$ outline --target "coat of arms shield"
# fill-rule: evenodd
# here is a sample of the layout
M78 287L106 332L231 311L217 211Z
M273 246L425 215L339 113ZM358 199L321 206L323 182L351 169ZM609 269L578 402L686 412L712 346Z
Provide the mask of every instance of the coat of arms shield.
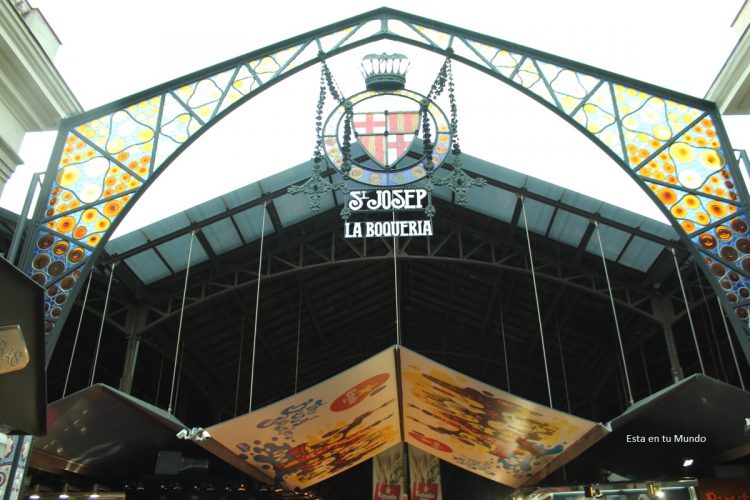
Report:
M412 111L403 111L393 112L386 111L378 112L353 113L353 124L356 136L359 143L371 159L386 168L394 166L409 150L416 137L420 124L420 113Z

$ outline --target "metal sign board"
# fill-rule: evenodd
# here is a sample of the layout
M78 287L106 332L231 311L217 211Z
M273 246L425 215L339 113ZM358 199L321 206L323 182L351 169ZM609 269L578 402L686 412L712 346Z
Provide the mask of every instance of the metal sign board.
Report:
M12 325L8 326L0 326L0 375L17 371L26 367L29 362L29 354L20 325Z

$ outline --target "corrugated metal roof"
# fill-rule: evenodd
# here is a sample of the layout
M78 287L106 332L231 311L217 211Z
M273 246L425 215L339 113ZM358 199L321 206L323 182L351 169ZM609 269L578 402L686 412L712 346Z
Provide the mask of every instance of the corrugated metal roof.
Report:
M301 195L293 196L285 192L287 187L300 183L309 177L311 163L307 162L270 177L235 190L108 242L106 249L110 256L121 254L173 233L183 233L125 260L134 273L147 285L185 268L189 241L188 227L199 225L211 251L219 255L260 238L263 215L262 196L275 195L272 201L283 228L313 217L316 213L310 210L308 197ZM558 186L464 154L462 158L465 170L486 177L490 183L486 188L469 190L466 208L504 222L511 222L519 194L525 195L525 207L530 231L553 239L569 246L578 246L585 242L585 251L599 255L599 245L595 236L582 243L591 217L598 216L667 240L677 240L677 234L671 226ZM648 270L662 249L662 245L640 237L633 237L628 231L599 223L605 258L644 272ZM327 193L320 198L320 211L328 211L342 202L342 197ZM191 262L197 264L210 258L206 250L194 240ZM433 196L450 202L453 194L446 186L434 188ZM274 228L266 213L265 235L273 234ZM449 172L443 168L438 176L446 176ZM333 183L341 177L337 174L330 179ZM522 226L523 218L517 223Z
M211 247L218 255L229 251L241 246L243 242L234 225L230 219L223 219L219 221L202 228L202 232L206 237Z
M561 210L556 216L548 237L570 246L576 246L582 239L589 224L589 220L583 217Z

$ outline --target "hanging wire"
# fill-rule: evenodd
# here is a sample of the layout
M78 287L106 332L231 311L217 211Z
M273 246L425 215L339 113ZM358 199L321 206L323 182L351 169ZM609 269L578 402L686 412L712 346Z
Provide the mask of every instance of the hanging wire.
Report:
M703 286L702 287L699 280L698 284L700 289L703 302L705 303L708 316L708 321L710 328L706 328L706 320L705 316L703 317L704 329L711 332L711 337L716 348L719 365L724 376L724 380L728 381L729 377L723 359L717 333L714 324L714 320L710 305ZM696 275L700 280L701 273L697 265L697 261L693 258L693 265ZM711 349L712 359L713 357L713 349ZM716 362L714 359L714 364L716 367Z
M296 350L295 369L294 390L294 394L298 393L297 392L298 384L299 362L300 343L301 333L301 325L302 303L302 290L300 290L299 302L298 309L298 326L297 337Z
M687 297L678 262L676 256L676 252L674 248L671 248L674 263L686 310L691 330L695 345L701 371L704 375L706 374L702 358L694 325L690 311L690 306Z
M261 275L263 258L263 250L265 230L266 210L267 202L264 201L261 234L257 282L255 311L254 326L252 349L251 354L252 357L251 368L248 413L252 412L252 403L254 383L254 373L256 354L256 348L257 332L259 305L261 279Z
M622 366L624 373L624 379L627 391L629 405L633 405L634 401L631 388L622 339L619 323L616 310L614 298L603 248L598 222L594 220L594 224L603 265L607 287L609 294L619 346L621 356Z
M566 372L564 355L561 338L559 319L556 312L555 313L556 331L558 340L558 344L560 355L563 377L563 382L565 390L565 394L568 411L568 413L572 413L569 395Z
M540 332L540 336L543 356L550 408L553 408L552 399L551 388L544 337L541 313L539 302L537 285L536 281L534 264L528 227L527 217L525 207L525 201L523 196L521 196L522 212L530 262L535 301Z
M647 387L649 395L653 394L652 393L652 389L651 387L649 374L643 346L643 343L641 343L640 348L641 356L644 369L645 378L646 378Z
M183 291L182 304L180 311L178 327L178 332L176 344L175 360L174 362L168 409L169 414L173 412L173 402L178 364L178 360L180 352L181 338L181 332L183 323L184 311L191 261L193 242L195 231L191 231L190 236L189 247Z
M506 375L507 390L510 394L510 388L509 369L507 353L506 341L506 337L504 325L504 321L502 304L500 304L499 311L499 321L502 339L504 359Z
M109 298L116 262L112 262L105 299L99 333L94 357L89 385L93 385L96 371L96 368L102 335L106 318L106 314Z
M85 311L89 292L94 272L93 266L92 268L89 277L81 308L81 313L76 331L68 369L62 394L63 399L65 397L69 381L69 379L76 350L78 340Z
M396 347L399 348L401 344L401 331L399 307L398 282L397 263L397 239L394 233L393 240L393 257L394 279L395 302L396 318ZM392 218L395 227L395 212L392 212Z
M733 344L728 324L725 315L723 311L723 306L720 298L717 296L717 301L719 305L719 314L721 315L727 336L733 358L737 372L740 383L742 389L745 390L745 387L735 350Z
M179 392L179 386L180 388L182 369L183 371L184 356L181 356L179 360L179 368L177 374L177 380L175 388L174 407L175 413L176 411L178 402ZM184 351L184 341L181 346L181 350Z
M623 391L621 391L621 386L625 384L620 381L623 379L622 372L622 365L618 363L617 372L616 370L615 376L618 398L617 396L618 403L621 406L620 411L624 411L628 406L627 395L622 392L627 388L622 387Z
M162 379L163 371L164 360L164 356L162 354L160 364L159 375L157 384L156 393L154 404L158 406L158 402L159 398Z
M241 325L241 334L239 350L239 354L237 376L235 396L234 415L236 418L237 414L237 410L239 393L240 377L241 371L242 355L244 342L245 318L243 314Z

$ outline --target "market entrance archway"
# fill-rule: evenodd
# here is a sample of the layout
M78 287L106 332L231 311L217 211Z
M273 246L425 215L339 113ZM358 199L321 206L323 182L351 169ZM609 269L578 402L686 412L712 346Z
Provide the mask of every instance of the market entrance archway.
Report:
M750 256L750 231L745 207L748 196L715 104L484 35L384 7L235 58L71 118L62 122L22 258L22 269L47 290L45 325L49 360L62 325L97 256L131 206L168 165L215 123L267 88L324 59L381 39L397 41L448 56L494 77L543 104L598 145L646 191L686 242L730 314L746 355L750 359L747 323L750 313Z

